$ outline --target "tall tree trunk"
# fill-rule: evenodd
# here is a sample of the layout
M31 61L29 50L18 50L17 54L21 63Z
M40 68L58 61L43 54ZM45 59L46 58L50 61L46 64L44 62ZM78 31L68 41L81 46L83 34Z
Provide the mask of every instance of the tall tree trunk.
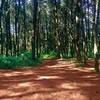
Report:
M35 52L36 44L36 37L37 23L37 19L38 5L38 1L36 0L32 0L33 8L33 28L32 41L32 57L34 61L36 58L36 50Z
M9 49L11 52L12 48L11 50L12 46L11 48L12 45L11 42L11 38L10 25L10 8L9 1L7 0L5 3L5 12L6 10L5 17L5 22L6 26L5 24L6 28L6 56L10 55L9 54Z
M26 50L26 34L27 30L26 19L26 5L25 7L26 3L26 0L22 0L23 4L23 13L24 21L23 19L24 23L24 35L23 48L25 52Z
M95 7L94 20L93 30L94 42L94 49L95 63L95 69L98 73L99 71L99 63L98 59L99 61L98 51L98 47L97 34L97 29L96 31L97 28L95 27L98 27L97 23L97 19L99 11L98 8L99 10L99 3L100 1L98 0L96 0L95 3Z
M1 53L2 55L4 51L3 48L3 43L4 45L3 41L4 43L3 38L3 34L2 30L3 28L2 23L3 17L2 19L3 15L2 16L3 12L3 11L5 0L3 0L1 1L0 12L0 32L1 38L0 36L1 42Z

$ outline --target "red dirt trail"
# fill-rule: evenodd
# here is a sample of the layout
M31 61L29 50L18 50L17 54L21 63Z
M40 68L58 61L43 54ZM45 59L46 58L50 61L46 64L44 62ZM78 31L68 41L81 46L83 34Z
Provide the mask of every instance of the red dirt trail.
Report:
M0 70L0 100L100 100L100 74L91 71L91 67L77 68L75 67L74 63L64 60L57 59L59 60L47 60L43 62L44 63L40 65L40 67L26 69L22 69L14 70L13 71L9 70L5 71L6 70ZM92 63L93 62L89 63L92 64Z

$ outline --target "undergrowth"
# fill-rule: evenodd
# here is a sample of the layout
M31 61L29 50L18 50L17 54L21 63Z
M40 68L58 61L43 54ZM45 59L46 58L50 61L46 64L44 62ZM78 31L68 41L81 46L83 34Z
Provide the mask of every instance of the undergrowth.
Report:
M25 67L32 66L34 66L40 63L41 63L41 59L39 58L34 61L32 58L32 53L30 52L27 52L23 53L18 56L10 56L6 57L5 55L0 55L0 69L13 69Z
M46 53L42 53L41 56L42 59L56 59L57 57L57 53L54 51L50 51Z

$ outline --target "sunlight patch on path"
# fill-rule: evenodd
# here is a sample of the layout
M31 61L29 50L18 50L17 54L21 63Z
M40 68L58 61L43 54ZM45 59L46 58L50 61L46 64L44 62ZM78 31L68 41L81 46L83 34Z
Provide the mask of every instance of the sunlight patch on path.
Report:
M77 89L78 88L74 82L74 84L68 83L64 83L59 86L60 88L69 89Z
M26 75L30 75L34 73L32 71L24 72L20 72L14 71L16 72L6 73L5 73L1 76L9 77L13 76Z
M47 79L59 79L61 77L57 76L40 76L36 79L38 80Z

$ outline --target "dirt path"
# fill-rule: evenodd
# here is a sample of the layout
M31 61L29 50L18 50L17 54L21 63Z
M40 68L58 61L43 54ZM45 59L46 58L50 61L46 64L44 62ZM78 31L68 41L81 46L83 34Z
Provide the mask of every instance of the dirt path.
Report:
M12 71L9 70L9 71L0 70L0 100L100 100L100 74L95 74L97 73L93 72L86 68L75 68L74 64L69 62L65 60L47 60L49 61L45 61L40 67L31 69L23 69Z

